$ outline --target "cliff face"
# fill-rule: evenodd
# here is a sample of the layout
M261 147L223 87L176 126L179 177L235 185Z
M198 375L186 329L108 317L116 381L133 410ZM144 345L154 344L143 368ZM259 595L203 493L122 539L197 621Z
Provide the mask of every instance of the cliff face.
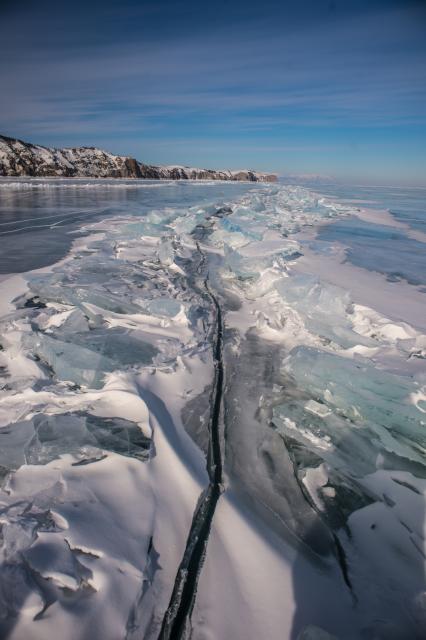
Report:
M273 174L265 174L249 170L239 171L222 171L174 166L163 167L144 164L131 157L117 156L93 147L84 147L57 149L36 145L0 135L0 176L67 177L128 178L163 179L194 179L223 180L254 181L264 181L271 182L276 181L277 176Z

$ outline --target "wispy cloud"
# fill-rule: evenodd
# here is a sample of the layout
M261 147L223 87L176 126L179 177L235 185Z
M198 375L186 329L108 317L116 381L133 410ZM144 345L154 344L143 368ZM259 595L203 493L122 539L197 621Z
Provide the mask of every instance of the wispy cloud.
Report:
M326 148L329 133L369 129L371 134L387 127L391 137L393 128L416 127L426 131L426 47L423 42L424 26L405 7L391 2L367 11L306 22L298 14L288 28L284 20L274 21L271 15L255 19L247 1L249 20L233 20L191 32L188 28L179 33L165 18L165 29L155 35L147 29L140 36L133 30L125 38L122 32L108 42L94 34L93 39L88 38L88 25L81 41L53 36L53 42L29 31L43 28L41 16L34 12L39 22L22 27L18 34L4 26L0 45L2 58L9 62L0 68L0 82L2 88L0 126L5 131L56 144L111 141L116 151L122 152L143 142L149 146L166 138L172 146L181 135L187 140L232 135L244 149L243 136L248 133L247 143L264 136L265 148L271 135L277 137L285 150L292 147L286 143L296 129L302 141L296 147L308 149L307 138L323 130L322 148ZM139 8L138 17L148 21L154 15L159 19L158 7L144 3ZM121 20L116 4L104 8L113 20ZM43 26L44 30L59 28L54 17ZM350 132L348 143L354 141ZM23 43L32 42L30 49ZM186 3L180 7L184 14Z

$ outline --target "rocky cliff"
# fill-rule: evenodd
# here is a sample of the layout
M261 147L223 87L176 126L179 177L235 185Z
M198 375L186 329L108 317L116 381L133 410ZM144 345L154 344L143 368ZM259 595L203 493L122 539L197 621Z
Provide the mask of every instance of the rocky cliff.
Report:
M68 177L127 178L163 179L192 179L254 181L276 181L277 176L273 174L265 174L250 170L234 171L227 170L223 171L175 166L155 166L142 163L133 158L124 156L118 156L94 147L82 147L57 149L36 145L0 135L0 176Z

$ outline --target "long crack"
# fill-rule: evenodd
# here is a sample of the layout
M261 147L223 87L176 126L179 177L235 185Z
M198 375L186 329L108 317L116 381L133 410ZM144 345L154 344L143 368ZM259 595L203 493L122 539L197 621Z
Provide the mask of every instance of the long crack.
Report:
M174 587L168 608L164 616L159 636L159 640L188 638L190 634L190 621L197 591L198 582L205 555L213 518L218 501L223 489L223 478L222 455L220 441L220 418L224 381L223 350L223 321L221 307L216 297L210 290L207 277L204 281L204 287L215 309L216 321L216 328L213 352L215 368L215 373L212 397L212 407L209 425L209 447L207 465L210 482L199 498L198 504L194 514L183 557L176 576ZM200 267L204 262L204 256L198 244L196 245L201 257Z

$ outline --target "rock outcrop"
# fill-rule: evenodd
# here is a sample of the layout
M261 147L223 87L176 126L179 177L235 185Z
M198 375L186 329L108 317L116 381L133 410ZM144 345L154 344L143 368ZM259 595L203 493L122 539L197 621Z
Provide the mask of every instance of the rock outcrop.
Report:
M273 182L277 180L277 176L273 174L266 174L250 170L233 171L227 170L223 171L175 166L156 166L144 164L131 157L118 156L94 147L82 147L58 149L35 145L16 139L0 135L0 176L68 177L117 178L218 180L257 181Z

